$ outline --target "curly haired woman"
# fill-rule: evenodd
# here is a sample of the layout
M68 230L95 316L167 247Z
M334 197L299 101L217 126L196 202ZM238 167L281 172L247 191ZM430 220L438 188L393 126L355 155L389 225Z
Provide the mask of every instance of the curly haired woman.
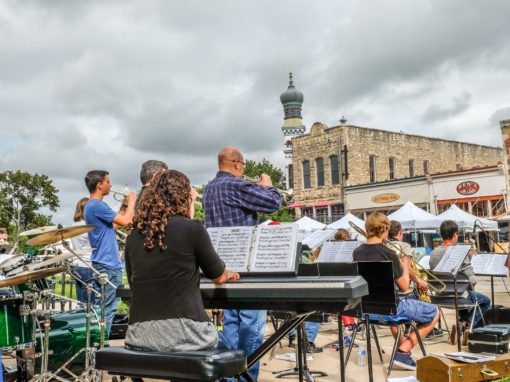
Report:
M200 222L193 220L196 192L185 175L175 170L166 170L157 175L145 191L139 205L131 227L131 232L126 242L125 260L128 279L132 295L129 324L125 340L126 346L140 350L167 351L183 351L213 349L217 347L228 347L223 338L219 342L219 335L214 326L204 311L200 290L200 270L217 285L229 280L236 281L239 277L238 273L227 270L212 246L208 233Z

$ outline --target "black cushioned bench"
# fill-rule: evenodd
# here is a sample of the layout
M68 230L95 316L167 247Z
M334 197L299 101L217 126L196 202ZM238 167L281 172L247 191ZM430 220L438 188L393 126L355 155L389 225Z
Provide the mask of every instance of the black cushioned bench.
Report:
M247 364L244 350L218 350L163 353L132 350L116 346L118 347L108 347L97 351L95 356L96 360L95 365L96 369L107 371L109 374L143 378L186 380L195 381L214 381L229 377L239 378L242 373L246 371Z

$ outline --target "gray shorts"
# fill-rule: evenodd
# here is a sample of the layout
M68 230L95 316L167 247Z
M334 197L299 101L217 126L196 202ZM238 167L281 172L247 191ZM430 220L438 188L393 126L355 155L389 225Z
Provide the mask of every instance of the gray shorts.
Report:
M405 317L413 321L421 323L428 323L432 322L436 315L438 310L437 306L429 303L414 299L406 297L400 297L399 300L400 300L397 311L397 317Z

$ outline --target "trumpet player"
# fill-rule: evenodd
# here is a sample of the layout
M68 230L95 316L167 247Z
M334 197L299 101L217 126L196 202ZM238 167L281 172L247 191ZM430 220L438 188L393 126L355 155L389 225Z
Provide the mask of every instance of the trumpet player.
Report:
M388 240L398 248L406 257L412 258L413 255L410 244L403 242L403 231L400 222L394 220L390 221L390 226L388 236ZM430 302L430 297L428 301L421 296L425 295L428 288L427 284L412 272L410 272L409 276L411 281L410 286L410 290L406 291L409 296L426 302ZM417 288L412 287L414 282L414 286Z
M484 294L474 291L474 286L478 283L471 264L468 258L466 258L460 269L459 273L467 277L471 285L471 289L469 293L468 299L475 304L477 301L480 308L476 310L473 320L473 328L481 319L490 306L490 298ZM459 227L453 220L444 220L440 226L440 232L443 242L441 246L437 247L432 251L430 259L430 269L435 268L442 258L449 246L455 245L458 241L458 233ZM474 308L468 309L459 310L460 329L463 333L462 340L462 345L466 347L468 339L468 335L471 329L470 324ZM453 324L450 334L450 340L453 345L457 340L457 324Z
M394 251L385 246L384 243L387 239L390 226L388 218L383 213L375 212L368 216L365 225L367 236L367 242L355 249L353 253L353 261L391 261L393 266L393 272L396 285L400 291L405 291L409 288L410 279L409 275L410 271L410 261L408 257L404 257L400 260ZM403 296L399 297L399 303L396 317L405 317L418 323L417 328L423 339L433 328L439 317L439 313L438 309L435 305ZM407 338L401 337L398 345L398 349L394 359L394 363L408 370L416 370L416 364L411 357L411 350L418 342L416 335L413 331ZM397 328L390 328L395 338L397 334Z
M205 188L202 199L204 210L206 227L218 227L251 226L258 224L257 212L271 213L279 209L281 202L280 192L272 184L271 178L267 174L262 174L260 183L256 184L241 179L244 172L244 157L235 147L224 147L218 155L218 162L219 170L214 178ZM223 332L234 349L243 349L248 357L262 343L267 316L267 311L245 310L224 310ZM258 363L249 370L252 379L257 380L259 367Z

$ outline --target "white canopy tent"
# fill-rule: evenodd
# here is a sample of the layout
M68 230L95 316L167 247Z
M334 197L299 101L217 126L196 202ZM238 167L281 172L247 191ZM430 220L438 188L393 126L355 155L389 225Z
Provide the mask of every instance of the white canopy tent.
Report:
M294 222L297 223L299 227L299 231L310 231L321 230L328 226L326 226L326 225L310 218L306 216L305 216Z
M348 230L351 238L356 238L361 241L367 240L363 237L355 230L350 226L348 222L351 221L357 226L364 230L365 230L365 222L349 212L345 216L338 220L328 225L328 228L337 229L337 230L341 228Z
M499 231L498 222L478 217L467 212L461 209L454 204L447 210L438 216L442 221L447 220L451 220L455 221L458 225L460 230L472 231L475 222L485 230L488 231Z
M408 201L398 210L387 216L389 219L399 221L403 230L412 231L421 231L425 229L438 229L442 221L439 217L427 212L413 204L412 202Z

